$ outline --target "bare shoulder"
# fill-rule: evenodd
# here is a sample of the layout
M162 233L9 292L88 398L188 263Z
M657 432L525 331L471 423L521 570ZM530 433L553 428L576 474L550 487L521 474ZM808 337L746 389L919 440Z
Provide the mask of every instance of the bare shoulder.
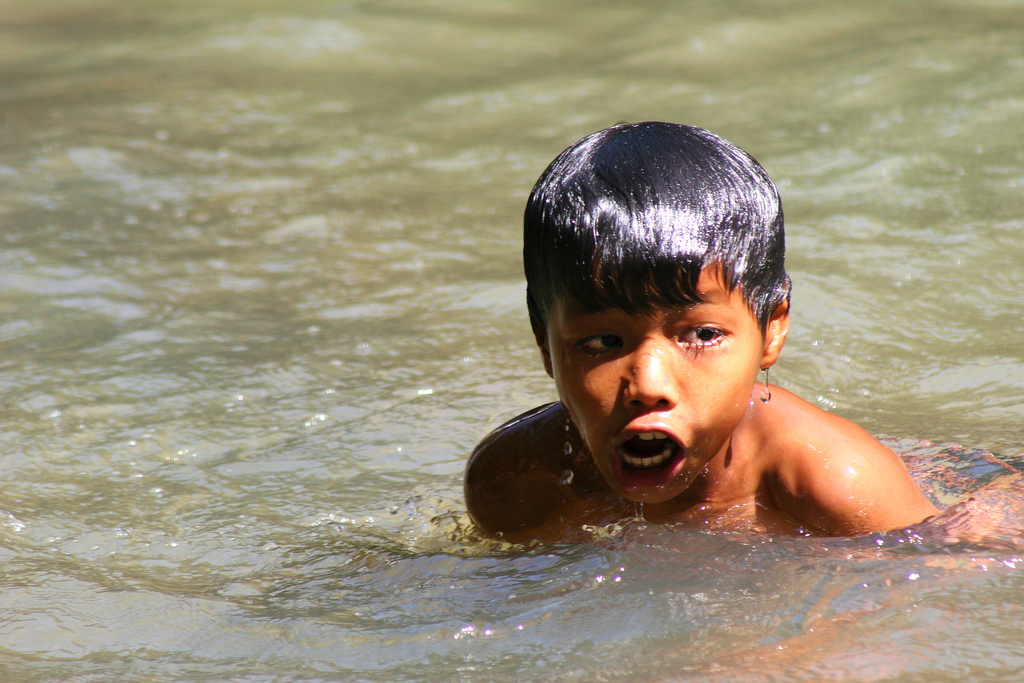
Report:
M604 482L595 479L596 472L577 432L560 403L552 403L531 410L498 427L481 441L468 459L464 481L464 494L468 510L475 523L485 531L516 537L517 533L540 529L562 521L566 511L575 508ZM526 533L524 537L537 535Z
M917 487L899 457L856 424L825 411L780 388L773 388L771 401L758 407L758 431L765 435L766 474L771 494L778 506L812 528L834 535L854 535L910 526L938 512Z

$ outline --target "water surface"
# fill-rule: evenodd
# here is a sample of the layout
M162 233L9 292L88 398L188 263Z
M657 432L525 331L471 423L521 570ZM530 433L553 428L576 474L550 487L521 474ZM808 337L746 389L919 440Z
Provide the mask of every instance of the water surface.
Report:
M9 0L0 19L0 472L0 550L3 560L0 672L5 680L447 681L452 680L1015 680L1024 667L1022 548L1014 521L988 542L971 543L906 532L843 540L735 536L633 524L601 533L592 545L507 549L474 537L459 490L464 459L479 438L505 419L555 396L528 333L519 256L520 218L527 191L549 160L577 138L620 120L663 119L709 127L757 156L779 185L787 216L795 324L773 380L876 434L984 449L1011 465L1024 461L1024 239L1024 8L1014 0L906 3L510 1L389 2Z

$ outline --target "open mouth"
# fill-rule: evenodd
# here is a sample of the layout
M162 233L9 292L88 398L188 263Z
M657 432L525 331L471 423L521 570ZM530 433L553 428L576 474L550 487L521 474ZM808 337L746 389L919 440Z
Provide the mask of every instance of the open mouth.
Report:
M630 467L640 469L649 469L658 467L673 459L679 450L679 444L663 432L654 431L642 433L633 437L621 445L618 450L623 463Z

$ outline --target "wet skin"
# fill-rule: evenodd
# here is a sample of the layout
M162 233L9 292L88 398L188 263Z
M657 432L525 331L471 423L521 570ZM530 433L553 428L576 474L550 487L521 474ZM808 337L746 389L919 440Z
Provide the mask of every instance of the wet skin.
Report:
M634 515L639 502L647 519L732 523L770 531L802 530L837 535L850 535L911 525L937 512L914 485L898 458L863 430L774 386L770 402L759 401L758 371L776 362L789 328L788 303L776 309L764 333L738 291L726 288L716 270L704 270L697 284L701 302L685 308L657 308L648 315L632 316L617 308L593 313L562 300L551 311L545 334L538 339L546 371L554 378L561 404L529 413L493 432L474 452L467 467L466 496L470 513L483 529L523 538L571 538L582 523L605 523Z
M577 426L598 469L614 491L630 501L660 504L672 500L695 485L702 490L713 484L706 476L695 482L711 461L724 458L734 433L750 407L751 390L760 369L774 365L788 330L788 303L777 309L764 335L738 290L729 291L715 272L704 272L696 285L703 302L681 309L657 309L649 315L632 316L618 309L590 313L562 300L552 310L541 348L546 371L554 378L561 401Z

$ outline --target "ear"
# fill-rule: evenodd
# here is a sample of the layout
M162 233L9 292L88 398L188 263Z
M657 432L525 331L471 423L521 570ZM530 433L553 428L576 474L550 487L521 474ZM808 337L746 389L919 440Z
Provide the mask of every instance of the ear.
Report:
M547 337L546 330L542 329L538 330L534 329L534 333L536 342L540 350L545 371L550 377L554 378L549 343Z
M773 312L766 329L764 341L764 348L761 363L762 368L770 367L775 364L785 343L789 328L790 319L789 312L789 303L786 299Z

